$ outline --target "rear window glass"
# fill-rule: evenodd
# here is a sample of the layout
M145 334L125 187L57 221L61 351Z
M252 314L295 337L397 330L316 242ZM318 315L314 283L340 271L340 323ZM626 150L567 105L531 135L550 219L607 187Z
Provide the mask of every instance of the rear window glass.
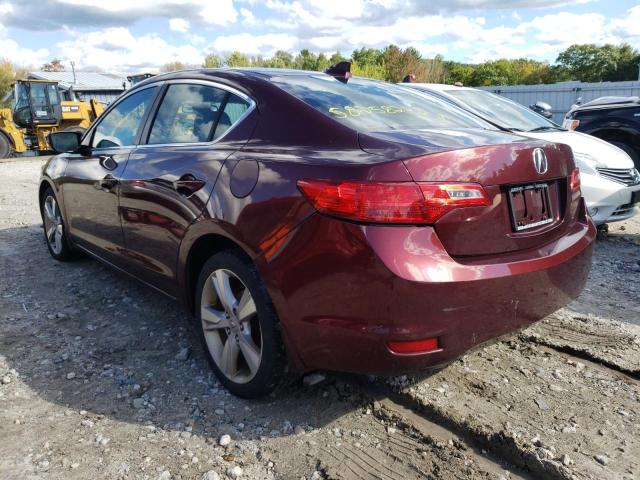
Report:
M291 75L271 78L273 83L319 111L350 127L360 131L381 131L438 128L473 128L496 129L489 124L466 113L462 109L394 84L361 78L351 78L346 84L328 75Z

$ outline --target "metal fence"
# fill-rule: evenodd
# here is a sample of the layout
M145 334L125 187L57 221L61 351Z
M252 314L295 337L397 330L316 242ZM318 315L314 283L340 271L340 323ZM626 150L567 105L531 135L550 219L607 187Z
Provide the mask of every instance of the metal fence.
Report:
M571 81L545 85L526 85L481 87L485 90L500 94L528 107L538 101L543 101L551 104L554 122L561 124L565 115L580 98L582 103L604 96L640 96L640 81L585 83L578 81Z

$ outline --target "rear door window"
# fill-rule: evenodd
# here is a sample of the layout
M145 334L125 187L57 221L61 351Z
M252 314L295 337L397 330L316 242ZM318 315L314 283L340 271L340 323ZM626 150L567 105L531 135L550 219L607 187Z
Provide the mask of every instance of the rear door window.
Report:
M148 144L185 144L207 142L215 140L221 136L239 120L249 107L249 103L234 94L213 86L194 84L172 84L168 88L156 115L149 135Z
M284 90L321 112L358 131L381 131L419 129L473 128L496 129L492 125L466 112L460 108L421 93L412 91L394 84L356 77L344 82L327 75L289 75L271 78L271 81Z

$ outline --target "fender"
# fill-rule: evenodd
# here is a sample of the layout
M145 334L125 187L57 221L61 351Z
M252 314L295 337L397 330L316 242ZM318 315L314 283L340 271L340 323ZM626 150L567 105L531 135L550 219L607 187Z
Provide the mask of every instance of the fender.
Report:
M178 284L178 300L189 313L193 314L193 306L190 297L191 288L188 267L191 251L196 242L206 236L215 235L223 248L227 245L239 248L252 260L265 284L267 284L263 274L267 261L263 252L252 248L250 244L241 239L233 225L215 218L207 218L203 214L191 224L180 245L176 275L176 280ZM291 343L286 322L281 321L281 333L285 342L288 359L293 371L304 371L305 367L295 344ZM274 244L293 231L287 231L274 238ZM274 297L274 292L270 292L272 301L278 310L279 299Z
M255 263L259 256L259 252L253 251L250 247L248 243L241 241L232 233L234 229L232 225L214 218L211 218L202 213L201 216L193 222L187 230L180 244L177 262L176 274L178 286L178 293L179 299L184 306L190 308L190 291L191 287L187 269L191 251L197 241L206 236L214 235L221 238L222 243L233 244L242 250Z

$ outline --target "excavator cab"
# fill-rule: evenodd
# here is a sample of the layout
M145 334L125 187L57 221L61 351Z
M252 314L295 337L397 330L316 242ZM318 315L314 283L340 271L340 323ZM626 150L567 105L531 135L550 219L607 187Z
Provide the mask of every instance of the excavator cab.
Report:
M15 82L14 93L13 121L18 127L30 129L40 126L53 125L59 124L62 118L61 102L56 81L52 82L35 80L19 80Z

